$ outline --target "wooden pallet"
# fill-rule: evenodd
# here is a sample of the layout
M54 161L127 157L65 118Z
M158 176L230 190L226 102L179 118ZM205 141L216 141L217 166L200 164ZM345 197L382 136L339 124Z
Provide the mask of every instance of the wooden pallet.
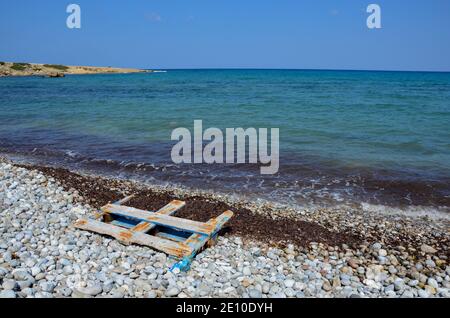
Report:
M233 216L233 212L227 211L205 223L174 217L175 212L184 206L185 202L176 200L171 202L156 212L146 211L122 205L131 200L133 195L111 204L105 205L94 219L83 218L76 221L74 225L77 228L113 237L124 244L137 244L151 247L166 253L177 260L170 270L179 269L187 272L193 259L206 245L214 244L217 238L218 233L225 223Z

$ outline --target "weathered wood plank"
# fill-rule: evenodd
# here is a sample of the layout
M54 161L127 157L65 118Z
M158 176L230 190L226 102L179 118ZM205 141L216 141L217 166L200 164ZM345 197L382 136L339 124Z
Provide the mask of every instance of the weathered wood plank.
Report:
M156 212L154 213L159 214L168 215L172 215L178 210L184 206L185 206L185 202L177 200L174 200ZM156 227L156 225L151 223L145 222L141 222L131 229L134 232L141 232L146 233L152 230Z
M113 203L114 204L118 205L122 205L128 202L134 198L136 196L133 194L131 195L130 195L124 198Z
M164 232L158 232L152 235L178 242L185 242L186 240L187 239L176 235Z
M114 220L109 223L109 224L116 225L114 226L119 226L125 228L130 229L135 225L118 220Z
M151 213L151 214L147 211L124 206L120 206L111 204L108 204L101 209L107 213L120 215L125 217L132 218L136 219L140 221L152 223L158 225L170 227L182 231L187 231L187 232L203 234L207 235L211 235L215 228L215 224L204 223L166 215Z
M230 219L234 214L233 212L228 210L219 216L208 221L207 224L211 225L214 229L212 235L204 235L196 233L190 236L185 242L186 245L189 246L192 252L189 256L185 257L180 261L172 266L171 270L177 268L183 271L187 271L189 269L191 261L195 256L210 239L214 239L217 235L220 230Z
M190 236L185 242L187 245L191 247L193 251L200 249L206 242L203 240L207 239L207 240L215 235L229 220L233 215L233 211L225 211L224 213L219 216L208 221L207 224L211 225L214 229L210 236L205 237L205 235L200 235L196 233Z
M128 202L136 196L133 194L131 195L126 197L120 200L114 202L113 204L120 205L124 204ZM103 212L98 212L94 215L94 219L97 220L98 220L103 217L105 213Z
M110 236L126 244L133 243L148 246L179 258L183 258L192 253L191 248L184 243L180 242L176 242L162 238L138 232L134 232L109 224L90 219L80 219L75 222L74 226L77 228L93 232Z

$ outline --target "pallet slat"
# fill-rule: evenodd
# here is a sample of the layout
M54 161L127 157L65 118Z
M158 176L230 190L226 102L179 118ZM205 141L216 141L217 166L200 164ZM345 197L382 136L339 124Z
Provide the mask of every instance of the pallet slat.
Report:
M184 206L185 206L185 202L177 200L174 200L156 212L154 213L159 214L168 215L172 215L178 210ZM156 225L151 223L145 222L141 222L131 229L131 231L136 232L141 232L145 233L150 231L154 229Z
M182 258L192 254L192 249L182 242L176 242L162 238L145 234L145 233L134 232L109 224L89 219L80 219L75 222L74 226L77 228L94 232L101 234L108 235L126 244L134 243L136 244L148 246L162 251L173 256Z
M126 197L113 203L113 204L120 205L124 204L128 202L134 198L135 196L134 194ZM95 220L99 220L104 216L104 212L99 212L101 213L96 213L94 217Z
M136 219L140 221L145 222L152 223L157 225L170 227L181 231L185 231L193 233L203 234L207 235L211 235L215 228L215 225L213 224L204 223L166 215L151 213L147 211L129 207L117 205L109 204L101 209L106 213L114 214L130 218Z
M192 252L190 255L184 258L180 261L174 264L170 270L174 270L176 267L182 271L186 271L189 269L191 261L195 256L210 239L215 237L220 230L230 219L234 215L233 212L228 210L219 216L208 221L207 224L211 225L214 229L214 232L209 236L196 233L190 236L184 243L191 248Z
M128 229L130 229L134 226L128 223L117 220L113 220L113 221L108 224L110 224L114 225Z
M117 205L122 205L128 202L134 198L136 196L133 194L131 195L130 195L122 199L115 202L113 203Z
M225 212L219 216L208 221L207 224L208 224L214 227L214 231L211 236L206 236L207 240L208 239L218 232L223 226L223 225L227 223L229 219L233 216L233 212L229 211ZM203 240L201 239L204 239L205 235L193 234L184 242L194 250L202 247L203 245Z
M175 235L163 232L158 232L152 235L178 242L185 242L186 240L187 239L176 235Z

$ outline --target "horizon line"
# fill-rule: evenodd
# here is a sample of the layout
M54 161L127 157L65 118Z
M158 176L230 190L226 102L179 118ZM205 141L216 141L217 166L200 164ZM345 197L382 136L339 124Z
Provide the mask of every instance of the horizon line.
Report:
M450 73L450 70L394 70L396 69L391 70L385 69L387 70L369 69L345 69L311 68L263 68L241 67L228 67L224 68L218 67L200 67L196 68L192 67L185 67L187 68L181 67L183 68L141 68L144 70L275 70L298 71L344 71L367 72L400 72L423 73Z
M63 63L62 65L69 66L76 66L99 67L122 68L136 69L145 70L270 70L313 71L344 71L367 72L400 72L423 73L450 73L450 69L448 70L412 70L390 69L359 69L330 68L299 68L277 67L209 67L169 67L165 68L161 67L157 67L153 68L149 67L116 66L111 66L94 65L90 63L84 64ZM25 62L32 64L52 64L54 63L32 62ZM18 63L20 62L9 61L0 59L0 61L11 63Z

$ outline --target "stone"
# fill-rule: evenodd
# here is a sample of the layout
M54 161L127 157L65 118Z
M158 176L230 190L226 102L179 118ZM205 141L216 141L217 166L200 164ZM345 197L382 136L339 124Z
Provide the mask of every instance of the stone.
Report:
M430 259L428 259L428 261L427 259L425 263L428 267L432 268L436 267L436 265L434 261Z
M21 292L21 293L27 297L31 297L32 296L36 293L35 292L33 288L24 288L26 289L22 289Z
M419 297L424 298L429 298L430 295L429 294L426 290L420 289L419 288L418 293Z
M295 282L294 280L290 279L286 279L284 282L285 287L288 288L292 288L294 286Z
M8 279L3 281L2 288L5 290L13 290L17 288L18 286L17 282L14 280Z
M38 285L41 290L41 291L50 293L53 292L53 291L56 286L53 282L41 281L40 281Z
M31 275L35 277L37 275L40 273L41 273L41 269L37 266L35 266L31 268Z
M429 285L427 285L425 286L425 290L428 294L435 295L437 292L437 290L433 287Z
M384 288L384 292L386 293L392 291L396 290L395 289L395 286L392 284L389 285Z
M287 288L284 290L284 294L288 297L293 297L297 294L296 293L292 288Z
M348 262L348 264L351 268L356 269L359 267L358 261L354 259L349 259Z
M397 273L399 271L394 267L396 266L392 266L392 265L388 267L388 272L393 275Z
M98 285L99 284L96 284L85 287L80 287L73 289L73 294L79 297L84 297L95 296L101 293L102 293L102 286Z
M413 295L412 291L408 290L405 290L401 296L403 298L414 298L414 293Z
M382 257L388 256L387 255L387 251L383 249L379 249L378 251L378 255Z
M377 242L378 243L374 243L372 246L372 249L377 251L378 250L382 248L382 245L381 244Z
M247 287L251 285L252 284L250 280L246 278L242 280L242 286L246 288Z
M427 281L427 284L432 287L436 289L439 288L439 285L437 281L433 278L429 278Z
M157 295L155 291L150 291L146 293L145 297L147 298L151 298L154 299L152 298L157 298Z
M333 279L332 285L334 289L335 288L341 287L341 282L339 277L337 276L336 275Z
M180 292L179 288L173 287L166 290L165 295L168 297L173 297L177 296Z
M422 249L420 250L426 254L434 254L438 251L437 250L430 246L425 244L423 244L420 249Z
M29 279L30 277L30 275L27 269L17 269L12 272L14 279L18 280L19 281L24 281Z
M122 289L119 289L111 291L110 296L109 294L109 298L116 298L118 299L123 298L125 297L124 292L124 290Z
M8 272L8 270L6 268L2 267L0 267L0 279L4 278L5 276Z
M16 298L16 293L12 290L2 290L4 291L0 291L0 299L11 298Z
M262 293L259 291L255 289L250 289L248 292L249 297L252 298L262 298Z
M51 72L53 73L49 73L44 77L53 78L60 78L65 77L65 74L60 72Z
M243 270L243 274L246 276L250 276L252 273L250 268L249 267L245 267Z
M330 281L324 281L323 286L322 284L322 289L326 291L327 292L331 291L332 289L332 287L330 283L328 282Z
M61 289L61 294L65 297L69 297L71 296L73 291L69 288L66 287Z
M35 294L34 297L37 298L53 298L53 295L51 293L43 292L39 292Z
M391 298L396 298L398 297L395 291L389 291L387 292L386 293L386 297Z
M365 279L363 282L364 284L370 288L377 289L381 289L381 284L371 279Z
M405 287L404 281L402 279L398 278L394 281L394 286L396 291L400 291L404 289Z
M22 290L30 287L34 284L34 280L27 280L25 281L21 281L17 282L17 284L20 290Z
M65 266L63 270L63 273L67 276L71 275L73 273L73 269L72 266L68 265L70 266Z
M44 279L45 279L46 275L45 273L38 273L35 277L36 280L38 281Z

